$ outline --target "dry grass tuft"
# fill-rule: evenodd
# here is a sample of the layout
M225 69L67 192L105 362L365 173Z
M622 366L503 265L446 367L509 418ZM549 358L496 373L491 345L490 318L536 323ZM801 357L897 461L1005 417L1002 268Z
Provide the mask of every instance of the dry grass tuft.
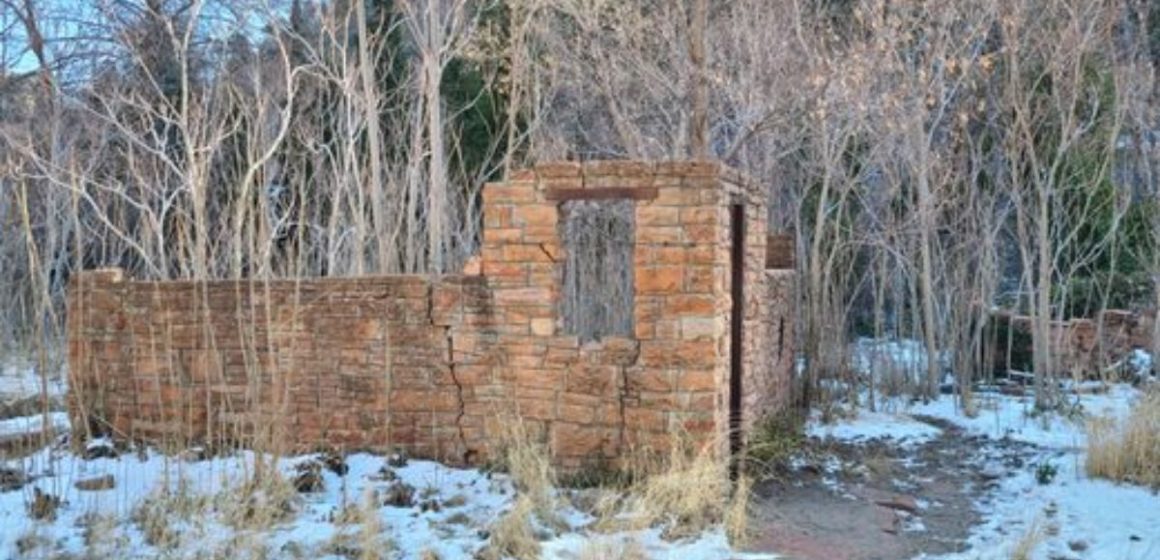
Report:
M376 491L369 486L364 493L359 514L360 560L378 560L387 557L392 547L390 542L384 541L382 523L378 511L379 499Z
M135 505L130 514L131 521L139 528L146 542L152 546L165 550L177 548L181 543L182 531L179 526L200 516L209 507L209 499L194 492L187 479L178 478L175 488L171 489L168 481L163 480L157 488Z
M643 545L631 538L622 539L598 539L589 541L579 553L578 560L647 560L649 557Z
M129 539L119 531L117 518L112 515L90 512L83 515L77 522L81 526L86 556L93 558L124 556L124 550L129 546Z
M224 523L239 529L267 529L280 522L286 520L295 512L299 498L298 492L292 483L282 476L274 464L266 464L260 459L256 459L254 470L240 484L232 486L227 485L215 498L216 505Z
M557 514L557 502L554 490L557 480L550 453L547 443L530 429L529 425L521 419L517 418L505 423L505 431L501 436L504 466L508 472L517 491L529 500L537 517L548 525L559 526L562 522Z
M526 494L519 497L511 510L497 521L492 527L489 545L478 556L483 560L500 560L510 558L518 560L536 560L540 558L541 546L536 537L532 518L535 508L533 500Z
M750 536L749 520L750 516L750 499L753 489L753 480L747 476L740 476L733 490L733 495L724 512L723 526L730 543L736 546L747 543Z
M1153 390L1145 395L1134 405L1128 418L1122 422L1107 418L1094 419L1088 423L1088 451L1085 466L1088 476L1160 488L1160 391Z
M730 537L743 540L748 530L748 502L752 486L751 479L743 478L735 489L729 480L727 459L716 454L717 445L693 445L689 438L678 436L666 460L638 461L634 466L633 483L626 489L605 489L597 498L593 510L598 519L592 528L605 532L661 527L664 539L675 540L695 536L712 527L723 524Z
M661 525L665 527L663 534L668 538L676 539L695 535L723 520L730 489L726 461L718 457L709 446L692 454L686 445L675 445L665 470L645 478L630 490L629 506L636 514L639 528Z
M1038 518L1028 529L1020 539L1013 547L1010 556L1010 560L1030 560L1036 547L1043 542L1046 537Z

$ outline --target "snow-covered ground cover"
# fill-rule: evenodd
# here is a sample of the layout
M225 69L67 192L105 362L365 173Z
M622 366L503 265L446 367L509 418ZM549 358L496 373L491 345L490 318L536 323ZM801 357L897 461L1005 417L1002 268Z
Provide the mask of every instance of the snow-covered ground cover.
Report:
M1087 444L1086 422L1093 418L1124 419L1143 393L1127 384L1115 384L1095 390L1087 385L1066 387L1068 395L1064 413L1035 414L1033 397L983 393L976 395L976 412L970 416L958 407L953 396L943 396L929 403L891 403L892 414L857 411L851 418L826 426L813 417L807 429L811 435L855 442L887 437L905 442L938 436L936 427L918 428L915 415L949 422L968 433L996 440L1008 439L1033 445L1037 458L999 480L997 488L980 495L976 505L985 521L971 531L968 552L942 557L946 560L966 560L1011 558L1019 546L1030 548L1030 559L1076 559L1141 560L1160 558L1160 495L1152 489L1087 477L1084 468ZM876 374L875 360L866 355L869 350L897 361L894 367L911 368L922 362L921 349L909 340L899 343L858 341L853 352L862 373ZM1152 358L1139 350L1129 357L1134 367L1150 368ZM1010 470L1009 465L985 464L982 469Z
M51 412L46 415L41 414L17 417L0 420L0 440L10 437L26 434L35 434L44 431L46 417L54 433L58 433L69 430L69 422L67 413L61 412Z
M43 381L36 368L25 360L15 359L0 359L0 404L40 396L42 392L42 382L46 386L48 397L53 398L59 398L64 396L68 389L62 376L51 376Z
M0 491L0 558L106 557L129 558L244 558L255 557L320 559L358 557L446 559L472 558L487 545L497 520L514 507L517 493L509 476L472 469L456 469L425 460L392 461L387 457L362 453L345 457L345 469L330 469L315 455L284 458L275 463L282 483L253 486L253 481L275 479L255 476L257 464L269 464L270 459L247 451L223 457L169 456L150 450L131 450L112 458L93 452L89 461L59 445L18 460L0 461L0 483L5 475L28 477L25 485ZM556 490L558 526L537 526L542 558L599 558L631 552L642 558L772 558L733 553L722 529L716 527L694 537L673 541L663 539L660 528L603 533L591 527L596 518L575 506L565 490ZM300 494L292 487L301 465L313 461L321 466L321 489ZM37 511L38 494L61 499L50 516ZM266 525L254 511L263 503L278 516ZM371 547L382 556L359 556ZM100 442L90 449L112 449Z
M990 395L980 396L980 412L972 419L955 410L951 397L945 397L927 405L915 406L911 411L947 420L972 432L994 438L1007 438L1035 445L1039 450L1039 458L1026 468L1003 480L992 497L979 503L985 521L971 536L972 550L955 558L1009 557L1012 548L1024 537L1039 542L1031 558L1080 558L1122 560L1160 558L1160 495L1150 489L1089 478L1084 470L1087 441L1085 422L1094 417L1124 419L1141 392L1126 385L1112 385L1105 394L1079 394L1071 397L1076 409L1071 417L1063 417L1057 414L1032 415L1032 397Z
M936 427L916 420L906 414L863 411L859 411L857 415L840 422L824 423L820 421L821 415L817 413L813 414L811 420L807 425L806 432L808 436L824 439L830 438L842 441L863 442L875 439L890 438L901 445L920 443L939 436L942 431Z

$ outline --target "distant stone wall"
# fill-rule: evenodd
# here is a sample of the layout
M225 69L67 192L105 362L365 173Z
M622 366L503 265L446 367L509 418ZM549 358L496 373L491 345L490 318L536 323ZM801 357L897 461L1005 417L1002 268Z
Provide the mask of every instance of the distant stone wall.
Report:
M597 162L541 165L484 188L484 235L481 252L465 275L431 278L416 276L259 281L137 282L122 278L119 270L80 273L69 292L70 371L74 428L111 432L128 438L204 441L262 438L289 447L405 448L414 454L467 464L493 455L506 418L517 414L547 441L560 465L576 466L643 448L664 452L677 432L708 442L727 442L730 362L730 205L745 205L743 429L786 404L793 361L793 271L766 271L766 213L761 189L712 163ZM560 204L577 199L629 199L635 204L633 335L585 343L563 330L560 307L563 247L560 237Z
M1134 349L1151 351L1155 312L1135 312L1123 310L1107 310L1098 314L1096 318L1077 318L1066 321L1050 321L1050 337L1055 373L1084 375L1096 373L1121 361ZM995 368L1000 369L1030 370L1033 348L1032 335L1033 317L1008 313L996 313L991 315Z

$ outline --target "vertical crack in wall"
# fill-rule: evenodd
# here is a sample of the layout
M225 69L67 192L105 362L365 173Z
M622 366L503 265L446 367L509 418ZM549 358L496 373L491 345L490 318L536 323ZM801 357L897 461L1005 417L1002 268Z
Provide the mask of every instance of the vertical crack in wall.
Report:
M629 396L629 383L628 379L627 366L620 365L619 368L620 388L619 393L619 408L618 437L618 447L616 451L617 455L622 454L626 446L627 419L626 414L627 400Z
M426 299L427 307L427 319L432 328L441 328L443 336L446 341L446 363L449 375L456 388L456 394L458 409L455 421L456 429L463 455L461 459L466 462L469 454L463 423L466 407L463 393L464 389L456 371L454 340L451 325L438 325L435 318L435 286L434 282L428 282ZM460 312L462 312L463 305L462 296L459 301Z
M445 333L448 349L447 348L449 358L448 362L449 374L456 387L456 394L458 407L458 411L455 422L463 455L462 459L466 462L469 452L467 446L465 433L463 425L463 420L465 416L465 402L463 394L463 386L457 375L454 348L454 341L450 327L445 327Z

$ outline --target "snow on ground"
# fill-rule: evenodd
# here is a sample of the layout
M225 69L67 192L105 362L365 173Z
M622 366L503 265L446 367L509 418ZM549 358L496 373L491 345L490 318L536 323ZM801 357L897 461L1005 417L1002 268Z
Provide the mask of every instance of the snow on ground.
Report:
M150 450L125 452L116 458L84 459L63 448L47 448L21 460L0 461L0 483L5 468L28 474L33 479L22 488L0 492L0 558L41 558L62 552L124 558L251 557L238 551L241 543L267 551L272 558L342 558L351 553L340 546L344 538L357 547L367 543L365 529L372 526L375 546L391 551L387 558L438 558L444 560L471 558L483 547L494 522L513 506L515 493L508 476L471 469L458 469L427 461L410 460L403 466L389 466L385 457L358 453L345 458L349 471L343 476L322 468L324 488L319 492L294 495L290 516L265 530L230 526L230 514L244 501L238 487L251 478L257 456L250 452L202 460L169 456ZM584 529L593 520L561 497L559 513L567 527L542 536L542 557L550 559L576 559L593 550L618 550L617 546L646 553L648 558L774 558L733 553L721 529L710 530L696 538L673 542L662 539L660 528L598 535ZM38 521L31 518L28 507L34 501L36 489L63 499L54 521ZM162 520L176 532L178 542L169 548L150 545L151 530L141 519ZM373 508L376 524L339 522L345 507L363 505L374 491ZM402 507L383 505L391 487L400 482L415 488L414 505ZM95 479L111 474L115 487L98 491L81 491L75 485L78 481ZM287 480L294 479L296 465L317 457L313 455L282 459L276 465ZM143 517L143 504L168 504ZM158 499L167 488L168 501Z
M1035 445L1039 450L1035 460L1001 481L991 496L981 496L977 505L985 522L972 530L969 550L961 554L938 557L944 560L970 560L1010 558L1018 542L1031 532L1039 533L1041 542L1034 550L1033 559L1146 560L1160 558L1160 495L1146 488L1088 478L1084 471L1084 450L1087 444L1082 417L1103 416L1124 417L1140 392L1127 386L1115 385L1105 394L1073 396L1085 414L1072 420L1053 415L1031 417L1030 397L980 395L981 412L972 419L957 411L953 398L945 396L929 404L911 406L906 413L926 415L952 422L967 431L997 439L1007 438ZM900 439L914 437L916 420L904 414L891 415L860 412L856 420L823 427L812 421L808 429L811 434L856 442L888 435ZM1053 480L1043 485L1037 479L1038 465L1048 465L1056 471ZM1005 470L999 463L983 469Z
M926 415L951 421L973 433L984 435L996 439L1005 438L1054 449L1079 449L1086 446L1085 423L1087 418L1098 417L1125 418L1139 391L1127 385L1115 384L1107 387L1106 393L1067 395L1065 408L1074 412L1070 417L1053 414L1035 414L1033 395L1019 397L995 394L977 394L973 397L979 410L974 417L969 417L959 410L953 398L945 396L928 404L919 404L909 407L908 413Z
M860 411L854 419L823 427L814 419L807 430L813 435L855 442L887 436L902 440L918 437L935 437L916 428L912 415L924 415L948 421L970 432L997 440L1005 438L1035 445L1039 454L1032 463L1001 480L996 490L976 503L985 522L972 530L968 552L946 556L942 560L970 560L1009 558L1026 534L1038 534L1031 558L1038 560L1074 559L1095 560L1147 560L1160 558L1160 494L1147 488L1088 478L1084 471L1086 441L1085 420L1095 417L1125 418L1141 391L1124 384L1108 386L1105 392L1089 392L1087 386L1070 387L1067 408L1072 414L1035 414L1033 397L996 394L975 394L978 411L972 418L964 414L950 395L929 403L900 406L901 413L892 415ZM917 342L879 343L860 341L854 347L855 364L862 364L868 373L874 373L874 362L865 357L868 350L887 350L886 354L908 368L923 363ZM1133 366L1151 365L1151 357L1137 350L1130 358ZM1036 474L1042 464L1055 473L1051 481L1041 485ZM983 467L1003 471L1003 466L997 464Z
M1151 372L1153 365L1153 358L1151 354L1141 349L1135 349L1130 352L1126 358L1126 362L1131 372L1141 376Z
M45 415L39 415L18 417L0 420L0 439L18 435L39 433L43 431ZM60 412L52 412L48 414L48 423L54 432L68 431L69 426L68 413Z
M42 380L35 367L25 361L12 359L6 361L0 358L0 404L41 395L42 385ZM53 398L63 397L67 391L66 385L62 378L56 378L50 377L47 381L48 397Z
M860 410L853 418L849 418L837 423L826 424L819 421L821 414L815 414L806 429L807 435L822 439L831 438L842 441L863 442L874 439L890 438L903 445L922 443L939 436L942 432L938 428L916 420L906 414L893 414Z
M1002 481L993 498L979 504L986 522L975 530L970 540L972 551L946 558L967 560L975 558L1008 557L1016 543L1029 532L1040 532L1042 541L1032 558L1073 558L1123 560L1160 558L1160 495L1146 488L1088 478L1084 471L1086 436L1084 424L1089 417L1125 418L1140 392L1127 385L1112 385L1106 393L1071 395L1070 401L1078 413L1068 419L1057 414L1034 416L1032 397L990 395L980 396L981 410L975 418L969 418L954 410L953 398L945 397L928 405L916 405L910 411L945 419L971 432L995 439L1007 438L1035 445L1040 449L1039 457L1033 464ZM1057 472L1050 482L1042 485L1036 476L1040 465L1049 465Z

